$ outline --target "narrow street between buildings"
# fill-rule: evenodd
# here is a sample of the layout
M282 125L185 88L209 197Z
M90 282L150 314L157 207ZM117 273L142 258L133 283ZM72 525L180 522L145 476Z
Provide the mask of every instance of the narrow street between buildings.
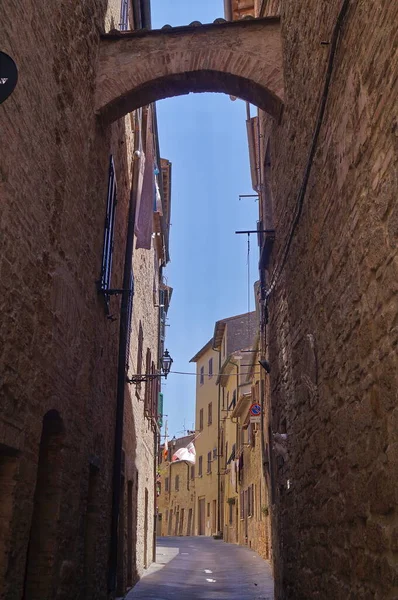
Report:
M127 596L125 600L219 600L223 599L234 600L273 600L273 580L270 567L258 554L248 548L226 543L209 537L167 537L158 540L156 562L151 565L141 580Z

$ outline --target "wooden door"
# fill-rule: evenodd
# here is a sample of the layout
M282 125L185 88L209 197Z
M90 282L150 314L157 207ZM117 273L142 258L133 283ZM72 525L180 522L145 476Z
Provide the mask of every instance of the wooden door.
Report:
M213 504L212 525L212 532L213 534L217 534L217 501L215 500L213 500Z
M205 498L200 498L198 501L198 535L205 535Z
M192 510L190 507L188 514L188 520L187 531L187 535L190 536L192 535Z

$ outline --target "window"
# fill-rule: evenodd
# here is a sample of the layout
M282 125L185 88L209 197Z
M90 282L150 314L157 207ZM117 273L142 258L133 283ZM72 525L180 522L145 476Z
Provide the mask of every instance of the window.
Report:
M159 389L159 378L153 378L150 383L151 383L151 390L150 413L157 421L158 417L158 411ZM156 374L156 369L155 364L152 360L151 370L151 374Z
M213 374L213 358L211 358L209 359L208 368L208 374L209 378L212 378Z
M210 503L207 503L207 517L210 517Z
M208 405L208 425L211 425L212 423L212 403L211 401Z
M251 484L248 488L247 496L248 500L248 506L247 508L248 512L248 516L250 517L254 515L254 484Z
M191 466L190 476L192 480L194 479L195 475L195 467L193 466Z
M179 475L176 475L175 478L175 491L179 491Z
M227 404L227 409L229 410L233 410L235 408L236 404L236 390L233 391L232 399L230 403L231 404Z
M165 479L165 492L169 492L169 479L167 476Z
M203 409L200 409L199 418L199 428L201 432L203 429Z
M212 471L212 452L210 451L207 456L207 474L210 474Z
M132 269L130 274L129 291L128 307L127 328L126 352L126 369L129 370L130 360L130 350L131 334L132 312L133 305L134 285L134 278Z
M217 448L214 448L213 451L213 459L214 461L217 457Z
M202 477L203 471L202 473L203 465L203 457L201 456L199 456L198 469L198 476L201 477Z
M121 0L120 24L119 28L121 30L119 31L124 31L128 30L128 20L129 4L129 0Z
M229 505L229 524L232 525L233 523L233 506L235 506L231 503L233 502L229 502L228 507Z
M169 513L168 509L166 509L165 518L166 523L168 521L168 517Z
M203 385L204 383L204 369L203 365L200 369L200 385Z
M244 518L245 503L244 500L244 493L242 490L240 493L240 519L243 520Z
M104 234L103 249L99 289L104 295L106 303L107 312L109 312L109 296L107 293L111 286L111 276L114 234L115 214L117 199L117 193L115 171L113 158L111 155L110 159L108 181L107 201Z
M148 380L145 384L144 410L149 411L150 407L151 397L151 380ZM145 373L148 373L147 374L151 372L151 352L149 348L147 348L146 354L146 358Z
M143 329L141 321L139 323L138 341L137 360L137 367L136 372L139 376L142 372L142 368L143 350Z

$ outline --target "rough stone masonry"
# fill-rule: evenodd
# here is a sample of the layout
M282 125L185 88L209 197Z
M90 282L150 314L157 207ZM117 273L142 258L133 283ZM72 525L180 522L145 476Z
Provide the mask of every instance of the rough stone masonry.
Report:
M299 224L293 238L286 266L270 298L268 335L271 370L271 401L273 409L273 431L287 431L289 459L283 466L276 466L277 476L276 500L273 511L276 594L280 600L306 600L313 598L336 600L391 600L398 597L398 481L397 324L398 260L397 148L398 64L398 4L381 0L351 0L338 40L328 99ZM295 205L309 153L325 76L331 36L342 2L333 0L326 3L315 0L286 1L282 3L285 77L285 108L281 124L274 123L269 140L276 239L269 271L271 281L274 268L280 262L295 211Z

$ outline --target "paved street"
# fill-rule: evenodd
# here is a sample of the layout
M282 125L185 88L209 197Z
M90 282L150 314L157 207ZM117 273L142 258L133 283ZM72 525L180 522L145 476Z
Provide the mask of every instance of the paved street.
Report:
M273 581L269 565L252 550L207 537L168 537L158 539L157 562L152 565L142 579L127 596L126 600L273 600Z

